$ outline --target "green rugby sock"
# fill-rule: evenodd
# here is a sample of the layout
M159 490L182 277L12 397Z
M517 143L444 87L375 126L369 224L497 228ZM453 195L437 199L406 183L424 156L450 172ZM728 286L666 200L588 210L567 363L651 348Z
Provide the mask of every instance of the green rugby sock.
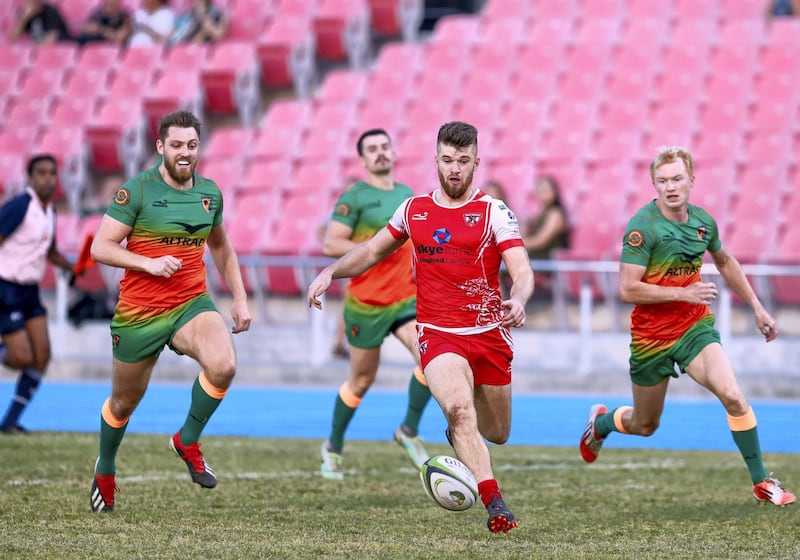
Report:
M127 420L120 428L115 428L108 424L101 415L99 445L99 457L97 465L97 473L103 475L112 475L116 473L116 468L115 459L117 452L125 433L128 424Z
M344 435L349 424L357 409L352 407L347 406L339 395L337 395L334 408L332 427L328 440L335 450L341 452L343 448L344 440Z
M757 428L754 428L744 431L732 431L733 438L748 468L753 483L757 484L769 476L763 464Z
M201 433L208 421L223 400L214 398L203 389L198 376L193 384L190 408L185 421L180 431L180 443L183 445L190 445L195 443L199 440Z
M417 435L419 424L425 408L431 397L430 389L419 381L415 375L412 375L409 382L408 391L408 404L403 424L414 433L409 435Z

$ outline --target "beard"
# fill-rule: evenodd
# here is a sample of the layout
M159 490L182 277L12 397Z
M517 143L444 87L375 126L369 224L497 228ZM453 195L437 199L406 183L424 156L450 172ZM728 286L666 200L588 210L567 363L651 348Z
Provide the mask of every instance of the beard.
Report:
M177 183L184 183L192 178L194 174L197 162L193 160L188 167L180 166L177 165L177 160L164 157L164 166L169 176Z
M462 175L460 184L453 185L442 175L441 171L437 171L439 178L441 188L449 198L457 200L464 196L471 187L473 177L473 173L471 172L467 175Z

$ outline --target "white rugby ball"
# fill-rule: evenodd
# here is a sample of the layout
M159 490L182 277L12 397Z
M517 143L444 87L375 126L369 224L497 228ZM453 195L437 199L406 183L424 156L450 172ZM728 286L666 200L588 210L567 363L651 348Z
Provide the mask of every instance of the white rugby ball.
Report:
M420 480L425 491L439 506L452 511L461 511L469 509L478 499L478 491L476 479L469 469L460 461L456 458L444 455L438 455L430 458L423 464L420 470Z

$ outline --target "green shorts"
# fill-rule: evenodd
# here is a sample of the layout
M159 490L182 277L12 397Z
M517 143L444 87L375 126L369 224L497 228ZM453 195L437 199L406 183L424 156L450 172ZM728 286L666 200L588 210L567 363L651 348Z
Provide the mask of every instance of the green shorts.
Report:
M357 348L368 349L380 347L386 337L404 324L416 318L416 297L385 306L375 306L362 303L348 295L345 299L344 308L345 331L349 345Z
M630 376L633 384L643 386L653 386L659 383L669 376L677 378L679 374L675 366L677 365L680 372L684 372L687 365L709 344L720 342L720 334L715 328L715 318L712 314L700 320L687 330L680 338L673 340L645 339L641 338L633 339L630 344L631 354L629 362L630 366Z
M176 332L193 318L201 313L208 311L219 312L208 294L203 294L173 309L169 309L159 314L145 313L153 309L137 308L140 312L144 310L146 319L138 320L134 317L121 317L117 310L111 322L112 350L114 358L127 363L135 363L152 356L159 356L166 344L174 351L180 353L170 345Z

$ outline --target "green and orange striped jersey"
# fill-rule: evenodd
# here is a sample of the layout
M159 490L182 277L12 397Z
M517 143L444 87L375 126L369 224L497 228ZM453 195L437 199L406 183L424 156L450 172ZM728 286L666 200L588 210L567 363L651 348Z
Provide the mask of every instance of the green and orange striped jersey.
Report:
M716 221L708 212L694 205L688 206L688 222L680 223L666 219L657 207L653 200L636 213L627 224L620 262L647 267L642 282L664 286L686 286L701 281L701 268L706 251L715 252L722 248ZM631 316L631 330L633 337L670 340L680 337L684 332L701 318L711 313L707 305L676 302L655 304L636 304Z
M352 240L357 243L368 240L385 227L394 212L402 202L413 195L413 191L407 186L399 183L391 190L378 189L365 182L361 181L346 191L339 197L331 219L353 228ZM406 242L403 246L376 265L362 274L353 278L348 287L348 295L365 304L383 306L412 298L416 296L416 287L413 280L412 261L412 250L410 242Z
M206 268L203 259L206 241L212 229L222 223L223 202L221 193L216 183L195 173L193 188L184 191L172 188L163 181L156 166L126 181L118 191L106 214L133 228L127 239L127 250L152 258L171 255L182 260L181 268L171 278L157 277L141 271L127 270L121 282L120 305L127 309L138 307L161 308L173 308L197 296L206 292Z

